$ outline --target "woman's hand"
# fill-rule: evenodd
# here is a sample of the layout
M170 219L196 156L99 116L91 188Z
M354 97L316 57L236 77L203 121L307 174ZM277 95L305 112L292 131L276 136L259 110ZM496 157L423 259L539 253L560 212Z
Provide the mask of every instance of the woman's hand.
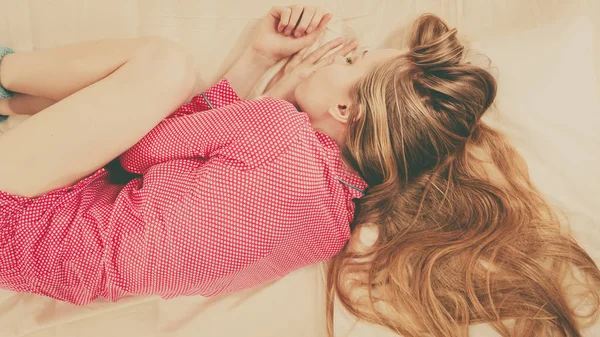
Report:
M268 61L274 63L299 51L313 44L324 30L326 26L332 18L333 15L318 7L310 6L295 5L293 6L277 6L273 7L259 25L256 34L250 47L253 52L263 57Z
M325 44L306 56L309 47L307 47L293 55L293 56L280 71L268 84L263 95L271 97L285 100L296 105L294 94L296 87L303 81L320 68L332 64L335 60L335 58L341 56L343 57L355 50L358 45L356 41L351 41L334 53L326 57L329 52L343 44L343 38L339 38L330 41Z

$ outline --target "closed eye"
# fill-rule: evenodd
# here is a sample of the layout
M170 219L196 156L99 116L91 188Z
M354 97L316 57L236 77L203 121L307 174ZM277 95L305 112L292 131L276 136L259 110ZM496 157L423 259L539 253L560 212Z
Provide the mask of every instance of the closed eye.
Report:
M353 56L347 56L346 59L347 64L353 64L357 61L355 57ZM367 52L369 51L365 49L361 55L360 60L362 60Z

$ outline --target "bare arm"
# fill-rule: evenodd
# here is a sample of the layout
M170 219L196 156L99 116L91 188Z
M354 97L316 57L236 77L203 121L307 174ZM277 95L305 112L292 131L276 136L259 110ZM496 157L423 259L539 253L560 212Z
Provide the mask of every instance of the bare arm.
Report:
M226 74L225 77L241 99L245 99L250 93L252 89L270 67L274 65L274 63L249 49L247 49L234 64Z
M70 185L100 168L136 143L162 120L184 102L195 86L192 59L178 45L164 39L139 39L135 40L107 40L84 43L35 52L8 55L2 62L2 84L9 90L59 101L2 135L0 139L0 152L4 155L0 167L0 189L12 194L30 197L38 196L58 188ZM55 83L53 79L61 78Z

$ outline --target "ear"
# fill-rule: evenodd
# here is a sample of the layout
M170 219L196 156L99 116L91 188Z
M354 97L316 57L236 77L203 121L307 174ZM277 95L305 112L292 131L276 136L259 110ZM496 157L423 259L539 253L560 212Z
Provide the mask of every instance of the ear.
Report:
M350 114L350 106L346 104L338 104L338 105L330 108L329 110L329 114L336 120L341 123L346 124L348 123ZM361 118L363 113L362 109L359 109L357 116L356 115L355 120L357 120Z
M347 124L348 122L349 117L350 113L349 105L347 104L338 104L338 105L331 107L328 112L335 120L343 124Z

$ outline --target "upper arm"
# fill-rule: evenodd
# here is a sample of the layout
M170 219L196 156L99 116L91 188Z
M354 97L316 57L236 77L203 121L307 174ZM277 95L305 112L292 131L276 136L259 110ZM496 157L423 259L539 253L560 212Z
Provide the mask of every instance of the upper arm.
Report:
M227 143L227 139L218 137L231 126L219 122L219 113L204 113L200 117L197 113L224 107L240 101L239 97L224 77L217 83L202 93L194 96L190 102L180 107L151 131L142 139L119 157L122 167L128 171L140 174L146 171L151 165L173 159L180 158L203 157L207 154L192 148L194 136L205 139L205 142ZM207 132L213 132L211 140ZM211 129L207 129L211 125L215 126Z
M208 158L216 151L231 144L235 139L239 126L234 118L237 111L230 109L216 109L197 114L192 114L176 118L165 119L135 145L120 156L122 166L129 171L142 174L153 165L175 159Z
M262 100L240 101L236 103L203 112L167 119L162 122L137 144L121 156L121 163L128 171L142 174L152 165L174 159L207 158L217 155L238 161L250 167L258 165L281 152L297 134L303 123L308 122L302 118L292 105L269 99Z

